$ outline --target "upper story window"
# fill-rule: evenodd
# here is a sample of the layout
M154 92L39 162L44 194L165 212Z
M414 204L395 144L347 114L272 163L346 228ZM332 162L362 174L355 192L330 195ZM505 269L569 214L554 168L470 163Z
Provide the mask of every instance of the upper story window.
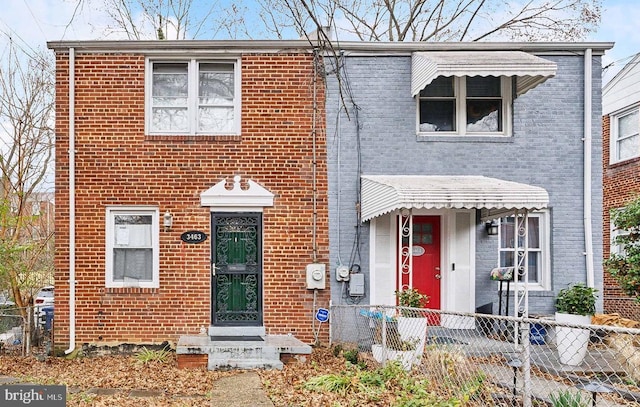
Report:
M149 134L238 134L240 127L240 85L238 61L199 60L149 61L149 91L147 95L147 126Z
M611 163L622 161L640 156L640 133L639 135L640 123L639 108L637 106L632 109L616 114L610 115L610 127L611 155L610 159Z
M448 77L440 76L435 79L419 93L419 132L443 135L503 135L508 134L508 126L510 122L511 90L511 83L507 77L480 76L468 77Z
M528 244L525 249L525 237L519 231L521 227L516 228L516 218L513 216L500 219L499 236L499 267L515 267L517 258L523 256L526 250L528 257L528 281L531 289L550 289L550 249L549 245L550 237L550 229L548 225L548 212L529 213L527 225ZM518 281L523 284L523 277L518 275ZM516 237L518 255L516 256ZM523 223L521 217L518 222Z
M106 287L136 287L155 288L159 287L159 212L157 208L141 207L114 207L107 209L106 236Z

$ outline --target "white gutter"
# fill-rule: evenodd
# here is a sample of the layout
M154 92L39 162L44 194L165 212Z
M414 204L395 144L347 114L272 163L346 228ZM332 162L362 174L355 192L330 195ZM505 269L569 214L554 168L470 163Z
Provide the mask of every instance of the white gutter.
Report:
M69 354L75 350L75 335L76 331L75 310L75 248L75 236L76 232L75 227L75 112L74 108L75 104L75 48L69 48L69 148L68 152L69 160L69 349L65 350L65 354Z
M592 223L592 207L591 203L592 197L592 160L591 156L592 152L592 49L585 49L584 62L584 156L584 174L583 178L584 186L584 206L583 213L584 219L586 278L587 287L594 287L595 283L594 279L593 250Z

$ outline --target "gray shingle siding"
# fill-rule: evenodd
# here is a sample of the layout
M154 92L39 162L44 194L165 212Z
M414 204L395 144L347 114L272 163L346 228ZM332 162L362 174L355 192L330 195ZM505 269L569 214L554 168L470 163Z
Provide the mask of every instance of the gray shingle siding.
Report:
M359 165L363 174L481 175L525 183L545 188L550 195L552 291L530 293L530 313L552 313L555 292L569 283L585 281L585 254L583 216L584 56L580 55L547 55L543 57L557 63L557 75L516 99L513 105L513 136L508 138L484 138L422 141L416 137L416 102L410 92L411 56L354 56L344 58L343 84L348 91L342 94L349 116L342 110L335 74L327 77L327 136L328 148L331 281L334 302L341 303L342 286L334 278L334 271L340 260L344 264L359 263L366 276L367 293L369 289L369 223L362 224L359 245L359 257L355 258L356 209ZM601 176L601 102L600 57L593 56L592 172L592 213L594 265L597 288L602 285L601 244L602 183ZM497 301L496 283L489 280L488 274L497 262L497 239L485 236L483 227L477 218L476 249L476 306ZM359 144L357 138L356 123L360 125ZM360 302L369 303L366 296Z

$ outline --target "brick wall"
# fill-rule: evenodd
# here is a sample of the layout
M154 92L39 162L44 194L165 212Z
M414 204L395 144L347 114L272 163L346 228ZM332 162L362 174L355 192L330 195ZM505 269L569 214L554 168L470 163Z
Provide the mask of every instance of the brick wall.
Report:
M610 149L610 116L603 116L603 144L604 148L603 161L603 185L604 193L603 216L603 259L609 258L610 252L611 226L610 217L611 209L620 208L640 195L640 157L630 160L610 165L609 153ZM626 318L640 320L640 305L624 293L611 275L605 271L604 276L604 312L609 313L617 312Z
M315 217L318 261L326 263L328 259L327 195L325 133L322 113L317 115L316 150L317 203L314 216L312 180L314 174L312 149L314 73L312 55L300 52L269 54L243 54L242 59L242 135L193 137L175 136L148 136L144 134L145 60L144 54L124 53L78 52L75 57L76 207L76 340L77 344L152 343L176 341L181 334L197 334L202 326L210 326L210 244L183 245L179 235L186 230L210 231L210 210L200 205L200 194L222 179L230 181L235 174L258 183L276 195L274 206L263 209L263 229L264 323L267 333L292 333L307 343L313 340L313 292L305 289L305 265L313 261L313 222ZM174 215L172 231L160 231L160 286L156 289L105 289L105 207L110 205L152 205L158 207L161 214L168 210ZM69 108L69 54L59 50L56 54L56 179L56 345L69 342ZM319 113L324 109L324 83L316 81ZM328 307L329 289L318 293L317 306ZM324 326L319 338L328 337Z
M327 129L340 128L335 142L328 142L330 197L331 263L337 264L336 254L346 261L354 246L357 193L356 182L358 174L482 175L542 187L549 193L551 260L551 290L529 291L529 313L534 314L553 314L556 292L571 283L585 281L585 249L583 209L584 93L584 55L568 56L561 51L556 55L546 54L542 57L557 64L557 75L515 99L513 106L513 134L509 137L442 137L433 139L416 137L416 101L411 95L411 56L349 56L345 63L345 85L353 95L358 111L348 104L350 119L343 113L338 119L339 95L335 76L328 75ZM592 154L592 220L593 227L595 284L600 286L602 277L601 240L602 174L597 164L602 161L600 112L601 98L601 79L600 58L594 55L592 78L593 87ZM475 292L476 307L493 301L497 313L497 285L488 278L490 270L497 264L498 239L487 237L479 217L476 225ZM369 273L369 222L361 226L359 263L365 273ZM342 291L341 283L334 281L331 288L337 297ZM362 162L357 161L356 151L360 151Z

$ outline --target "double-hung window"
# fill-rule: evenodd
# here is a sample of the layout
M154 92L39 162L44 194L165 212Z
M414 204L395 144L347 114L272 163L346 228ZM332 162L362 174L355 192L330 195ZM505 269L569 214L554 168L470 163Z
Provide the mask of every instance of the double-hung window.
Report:
M147 124L150 134L184 134L188 135L207 134L238 134L240 126L240 86L238 61L199 60L191 59L174 61L154 60L149 61L149 76L150 76L147 106Z
M503 135L508 134L508 126L511 107L511 83L508 77L479 76L467 77L450 77L438 76L419 93L419 133L423 134L452 135Z
M111 207L107 209L106 238L106 287L136 287L155 288L159 287L159 217L157 208L143 207Z
M499 267L515 267L519 257L523 258L525 251L528 255L527 269L529 286L534 289L550 289L549 235L548 212L536 212L528 215L527 229L528 243L526 249L522 216L518 220L517 226L515 216L501 218L499 230ZM517 278L520 283L524 283L522 270Z
M622 112L618 114L612 114L610 117L610 123L611 155L610 161L613 163L633 158L640 156L640 122L639 107L635 106L633 109Z

